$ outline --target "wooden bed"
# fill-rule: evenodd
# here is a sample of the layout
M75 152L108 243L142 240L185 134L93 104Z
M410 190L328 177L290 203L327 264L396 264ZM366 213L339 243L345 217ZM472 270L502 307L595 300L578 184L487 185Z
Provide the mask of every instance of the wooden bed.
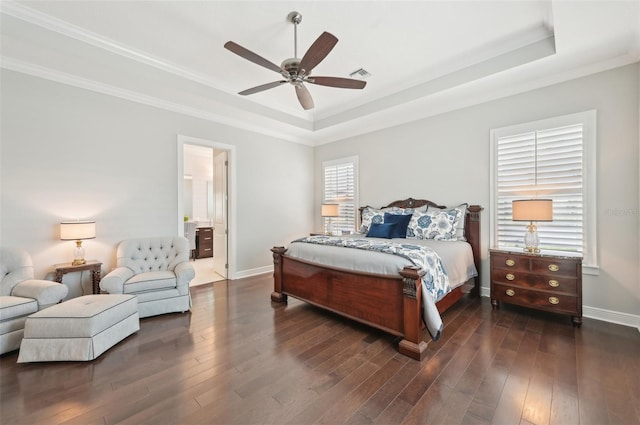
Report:
M282 303L287 301L288 295L403 338L399 344L398 352L420 361L424 357L427 345L422 336L422 299L420 279L421 275L416 267L406 267L395 277L341 270L287 256L285 247L272 247L274 266L274 290L271 295L271 301ZM465 221L465 236L471 246L478 277L453 290L437 303L438 312L442 313L456 302L468 291L475 296L479 296L480 280L480 213L483 208L477 205L468 206ZM445 208L430 201L410 198L393 202L385 207L416 208L426 205Z

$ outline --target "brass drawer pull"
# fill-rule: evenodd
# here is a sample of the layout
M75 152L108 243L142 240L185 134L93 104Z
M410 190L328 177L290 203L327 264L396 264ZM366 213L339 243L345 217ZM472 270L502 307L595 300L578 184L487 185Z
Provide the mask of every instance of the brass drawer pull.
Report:
M559 266L555 264L550 264L548 267L549 270L553 272L555 272L559 270Z
M511 281L515 280L515 276L513 274L509 273L507 274L505 275L507 276L505 276L507 280Z
M508 259L505 261L506 265L511 267L515 265L515 261L512 259Z
M556 280L552 280L554 279L548 281L549 285L549 286L554 287L554 288L559 286L559 282Z
M515 291L512 289L508 289L507 288L506 293L509 296L513 296L515 295Z
M549 297L549 300L550 304L557 305L559 303L559 299L556 297Z

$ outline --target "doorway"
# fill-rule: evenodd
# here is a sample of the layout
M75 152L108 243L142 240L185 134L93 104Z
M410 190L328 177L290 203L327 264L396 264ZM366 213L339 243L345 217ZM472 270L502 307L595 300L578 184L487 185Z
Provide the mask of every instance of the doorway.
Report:
M193 255L194 259L193 264L197 274L191 285L203 284L226 279L233 279L235 269L232 262L235 252L235 235L234 229L235 217L233 182L233 164L235 157L235 147L208 140L178 135L178 234L184 234L188 222L191 227L195 222L196 232Z

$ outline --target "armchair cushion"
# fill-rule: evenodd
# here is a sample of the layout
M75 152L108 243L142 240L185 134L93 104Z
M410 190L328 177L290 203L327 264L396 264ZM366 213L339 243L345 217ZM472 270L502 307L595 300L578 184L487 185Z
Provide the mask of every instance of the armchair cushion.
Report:
M124 293L129 293L142 292L150 290L159 290L172 288L176 288L176 276L174 272L170 271L153 271L151 272L141 273L134 276L126 281L124 287Z
M38 311L38 303L35 299L12 296L2 296L0 299L0 321L4 321L28 315Z

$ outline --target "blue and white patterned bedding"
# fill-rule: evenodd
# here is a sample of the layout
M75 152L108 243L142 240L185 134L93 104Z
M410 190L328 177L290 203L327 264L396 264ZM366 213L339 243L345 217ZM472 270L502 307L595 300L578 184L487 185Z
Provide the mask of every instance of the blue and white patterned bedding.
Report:
M423 318L434 341L439 338L443 325L435 303L450 291L449 279L441 260L437 253L429 247L408 243L393 242L372 238L358 238L333 236L311 236L297 239L291 243L305 243L350 248L390 254L406 258L423 271L422 286Z

